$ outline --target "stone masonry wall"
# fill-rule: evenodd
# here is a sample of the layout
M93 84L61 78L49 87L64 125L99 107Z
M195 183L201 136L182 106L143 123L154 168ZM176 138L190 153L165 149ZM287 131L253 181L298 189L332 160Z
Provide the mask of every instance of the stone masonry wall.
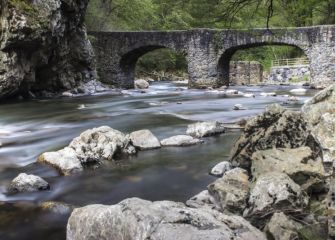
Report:
M258 62L254 61L250 62L251 61L231 61L230 64L230 84L242 85L255 84L261 83L264 80L262 79L263 73L263 69L262 65Z
M291 81L293 82L296 81L306 81L310 79L310 71L309 66L305 65L297 65L295 66L291 66L273 67L271 68L269 77L268 81L270 82L279 83L287 83Z

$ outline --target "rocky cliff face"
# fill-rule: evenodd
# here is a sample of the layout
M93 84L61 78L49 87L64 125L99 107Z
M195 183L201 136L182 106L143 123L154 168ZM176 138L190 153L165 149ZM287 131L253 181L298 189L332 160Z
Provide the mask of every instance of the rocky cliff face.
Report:
M93 51L90 43L87 37L85 27L83 23L88 0L2 0L0 4L0 81L0 98L11 97L9 96L20 95L24 96L35 95L41 96L48 94L71 89L91 80L96 78L93 61Z

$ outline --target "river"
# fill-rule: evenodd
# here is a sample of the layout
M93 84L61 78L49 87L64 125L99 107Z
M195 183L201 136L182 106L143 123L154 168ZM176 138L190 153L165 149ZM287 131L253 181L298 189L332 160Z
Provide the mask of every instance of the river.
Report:
M229 159L230 150L241 132L237 130L232 130L220 136L207 138L203 144L189 147L179 148L175 147L139 152L138 155L122 161L118 164L108 164L94 170L87 170L82 174L69 177L63 177L50 167L35 163L38 156L45 151L57 150L65 146L83 131L90 128L106 125L124 132L142 129L150 129L159 139L185 133L187 125L195 121L218 120L229 123L258 114L263 111L266 105L273 103L283 103L286 99L285 94L289 94L289 90L297 87L291 86L252 86L230 87L245 92L253 92L256 98L228 97L205 90L189 90L184 86L180 86L170 82L152 83L149 90L143 94L136 91L128 91L123 95L118 95L113 92L109 92L83 97L8 102L0 104L0 156L0 239L33 239L37 240L65 239L66 224L68 215L60 215L41 210L35 206L44 201L58 201L81 206L94 203L113 204L130 197L138 197L150 200L171 200L184 202L190 197L206 188L209 183L216 179L207 173L212 166L221 161ZM50 183L51 191L6 195L6 188L10 181L21 172L39 175ZM284 106L298 110L305 100L315 94L315 90L308 90L307 94L299 97L300 101L294 104ZM261 97L260 92L277 92L278 97ZM235 104L243 104L248 110L238 111L231 110Z

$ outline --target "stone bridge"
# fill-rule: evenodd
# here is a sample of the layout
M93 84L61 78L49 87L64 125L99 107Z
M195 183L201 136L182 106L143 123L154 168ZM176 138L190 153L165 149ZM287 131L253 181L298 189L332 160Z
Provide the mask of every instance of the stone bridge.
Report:
M114 85L118 87L129 88L133 87L135 67L138 59L143 55L156 49L165 48L169 48L184 54L188 62L189 84L190 88L217 87L229 84L229 62L234 53L238 50L267 45L283 45L294 46L302 49L308 58L310 63L311 78L313 83L327 83L335 81L335 26L319 26L296 28L255 29L241 30L222 30L198 29L183 31L159 31L137 32L89 32L95 52L98 74L101 81Z

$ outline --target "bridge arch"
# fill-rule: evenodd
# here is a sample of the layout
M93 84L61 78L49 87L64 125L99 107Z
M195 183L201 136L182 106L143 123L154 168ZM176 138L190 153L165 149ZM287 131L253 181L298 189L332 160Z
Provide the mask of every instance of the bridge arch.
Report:
M265 42L259 42L249 43L233 46L226 49L219 55L219 58L217 64L218 81L218 85L224 86L223 85L229 86L230 82L230 62L233 56L237 51L250 49L259 47L268 46L288 46L300 49L308 59L310 62L308 48L298 44L287 43L283 42L276 42L268 41L270 42L263 41Z
M160 49L167 49L171 50L176 53L180 53L186 57L187 57L185 52L170 46L158 45L148 45L144 46L138 47L127 52L121 55L121 57L119 63L120 69L121 71L119 77L120 81L129 83L129 88L133 88L134 86L135 74L136 65L139 59L146 54L153 51Z

